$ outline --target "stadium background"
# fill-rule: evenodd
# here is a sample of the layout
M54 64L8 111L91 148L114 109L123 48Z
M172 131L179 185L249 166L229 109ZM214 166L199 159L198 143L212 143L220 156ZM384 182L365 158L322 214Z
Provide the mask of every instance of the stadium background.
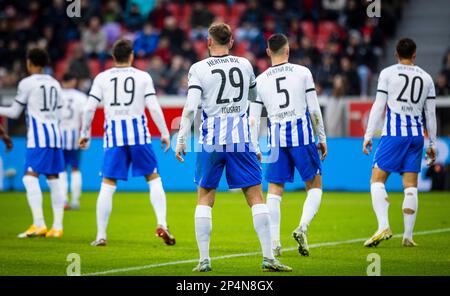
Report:
M368 2L364 0L232 1L205 1L81 0L81 17L68 18L66 8L70 2L62 0L18 1L0 0L0 103L8 106L12 101L18 81L26 76L24 58L27 47L40 46L48 49L53 63L45 70L59 79L66 72L74 73L80 80L79 89L86 92L96 74L113 64L108 52L116 39L123 37L133 40L136 54L135 66L149 72L153 77L168 125L175 136L187 88L187 72L191 64L207 56L205 37L210 23L214 21L226 21L233 27L235 41L234 54L244 56L251 61L257 74L269 67L269 61L265 56L265 39L273 33L282 32L289 36L291 48L291 61L309 67L313 73L324 114L330 153L324 164L324 190L364 191L368 189L371 159L361 153L361 140L374 94L378 72L384 66L394 62L393 54L395 38L406 35L416 39L418 46L418 64L431 73L436 81L439 133L439 156L436 166L422 171L420 185L422 190L450 188L449 151L450 119L447 115L450 108L450 13L441 9L446 1L433 1L434 5L418 0L403 0L381 1L381 18L369 18L366 13ZM21 179L23 168L25 121L23 116L18 120L6 121L9 131L14 137L15 148L8 154L1 147L3 188L7 190L23 190ZM190 153L184 165L178 164L172 153L163 154L158 147L158 138L153 141L167 191L195 191L193 180L195 155ZM99 171L102 157L102 110L99 109L94 120L93 139L90 149L82 154L83 190L97 191L100 183ZM119 190L146 191L145 181L131 178L129 183L120 182ZM401 190L399 177L395 176L388 183L388 190ZM296 182L288 186L289 190L303 188L298 176ZM158 136L157 131L151 122L152 136ZM219 190L228 190L222 181Z

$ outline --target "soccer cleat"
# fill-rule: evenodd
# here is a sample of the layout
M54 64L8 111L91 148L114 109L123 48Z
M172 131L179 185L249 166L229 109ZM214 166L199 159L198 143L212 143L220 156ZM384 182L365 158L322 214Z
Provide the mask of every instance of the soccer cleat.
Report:
M80 204L75 202L72 202L69 207L71 210L79 210L80 208Z
M25 238L42 237L46 235L47 231L47 227L45 226L40 227L33 225L32 225L24 232L19 234L18 237L19 238Z
M273 253L275 257L280 257L282 254L282 250L281 246L278 246L273 249Z
M191 271L198 272L208 272L212 270L211 267L210 261L209 259L205 259L199 262L199 264Z
M169 232L168 228L165 228L160 225L158 225L155 232L155 236L160 237L164 240L165 244L170 245L174 245L176 241L175 240L174 236Z
M402 245L405 247L415 247L419 245L412 240L413 239L404 238L402 242Z
M54 237L55 238L59 238L63 236L63 232L61 228L61 230L55 230L52 228L51 230L46 233L45 237L48 238Z
M71 209L71 207L69 203L65 203L64 206L64 210L67 211Z
M107 244L107 243L106 239L100 239L96 240L90 243L92 244L89 245L94 246L106 246Z
M380 232L375 233L371 238L365 241L364 246L367 247L375 247L383 240L387 240L391 238L393 234L390 228L386 228Z
M292 268L288 266L283 264L276 259L275 258L273 259L264 258L262 264L262 271L267 272L291 272L292 270Z
M301 230L300 227L296 229L295 229L293 233L292 234L293 238L297 241L298 245L298 251L300 255L305 256L309 256L309 247L308 245L306 231Z

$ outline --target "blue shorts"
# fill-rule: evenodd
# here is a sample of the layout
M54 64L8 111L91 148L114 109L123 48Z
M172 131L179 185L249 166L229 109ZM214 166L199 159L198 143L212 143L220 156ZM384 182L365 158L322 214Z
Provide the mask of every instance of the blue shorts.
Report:
M287 182L293 182L294 180L295 167L297 169L303 181L308 181L314 178L314 176L321 173L322 169L318 151L315 143L308 144L310 145L291 147L279 147L278 158L277 160L267 165L265 177L268 182L272 183L283 184Z
M56 175L64 171L64 158L62 149L56 148L27 148L26 153L24 171L27 172L33 172L38 174L49 175Z
M80 150L66 150L64 149L63 151L65 167L66 168L70 166L73 169L77 169L79 168L80 156Z
M145 144L143 145L139 145L105 148L104 153L104 158L102 172L102 177L111 179L128 180L128 172L131 164L132 168L132 176L134 177L150 175L157 172L157 161L151 144Z
M377 167L385 171L390 173L394 172L398 173L411 172L420 172L424 143L424 136L418 136L405 137L397 136L383 136L380 141L375 153L372 167Z
M255 152L249 150L249 143L242 143L240 144L224 145L218 146L202 145L202 151L197 153L196 168L194 181L200 187L209 189L218 187L224 168L226 168L226 177L228 185L230 189L251 187L262 183L262 172L260 164Z

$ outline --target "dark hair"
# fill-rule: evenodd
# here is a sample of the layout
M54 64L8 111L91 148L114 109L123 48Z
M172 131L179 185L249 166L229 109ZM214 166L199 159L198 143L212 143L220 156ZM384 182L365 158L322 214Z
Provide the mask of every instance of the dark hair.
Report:
M133 49L132 42L128 40L123 39L116 41L113 46L112 53L112 54L114 58L117 63L124 63L128 62L129 58L133 51Z
M412 57L416 51L416 44L412 39L408 38L403 38L398 41L396 48L397 54L399 58L408 59L412 58Z
M274 34L270 36L267 42L269 48L271 52L276 53L278 53L287 43L288 45L288 38L283 34Z
M76 77L73 73L67 72L69 73L65 73L63 76L62 81L66 82L70 81L77 78Z
M32 49L28 50L26 58L31 61L31 63L35 66L44 68L45 67L49 64L49 58L48 54L46 50L41 48L30 48Z
M208 32L211 38L216 42L221 45L226 45L230 42L232 35L231 29L230 26L224 23L215 23L217 24L213 24L209 27Z

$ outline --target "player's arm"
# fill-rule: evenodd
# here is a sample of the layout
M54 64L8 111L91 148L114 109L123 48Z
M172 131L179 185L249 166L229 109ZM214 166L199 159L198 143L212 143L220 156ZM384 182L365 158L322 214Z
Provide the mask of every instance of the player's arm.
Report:
M311 72L307 76L306 87L306 101L309 113L310 113L313 129L315 133L318 137L318 143L317 147L321 152L321 160L326 159L327 153L326 137L323 119L313 80Z
M97 76L94 80L85 106L83 110L82 121L82 127L81 127L79 143L80 148L85 149L88 147L88 143L90 138L90 131L92 122L98 105L102 99L102 93L100 85L99 77Z
M363 152L367 155L372 151L372 139L376 130L382 123L388 96L387 89L387 81L384 76L384 72L381 72L379 78L379 82L378 82L376 98L374 103L372 106L370 113L367 127L366 132L364 138L363 148Z
M426 154L428 159L427 161L429 166L430 166L435 162L436 158L437 150L436 152L437 130L436 111L435 94L435 90L432 82L430 88L427 98L425 102L424 109L426 123L426 127L428 135L429 141L429 145L426 150Z
M12 141L8 134L7 134L3 125L0 125L0 138L2 139L6 146L6 151L8 151L12 149L13 145Z
M25 81L21 81L18 86L18 91L16 96L12 105L8 107L0 107L0 116L4 116L12 119L16 119L20 116L24 109L27 103L28 95L28 89L27 85Z
M161 146L165 146L164 152L168 151L170 147L170 136L168 128L165 120L164 115L155 93L146 94L146 105L150 112L152 119L157 127L161 134Z
M256 100L250 103L249 112L249 120L251 139L253 146L258 157L259 159L261 156L261 154L259 146L259 135L260 123L261 113L264 105L261 99L257 98Z

